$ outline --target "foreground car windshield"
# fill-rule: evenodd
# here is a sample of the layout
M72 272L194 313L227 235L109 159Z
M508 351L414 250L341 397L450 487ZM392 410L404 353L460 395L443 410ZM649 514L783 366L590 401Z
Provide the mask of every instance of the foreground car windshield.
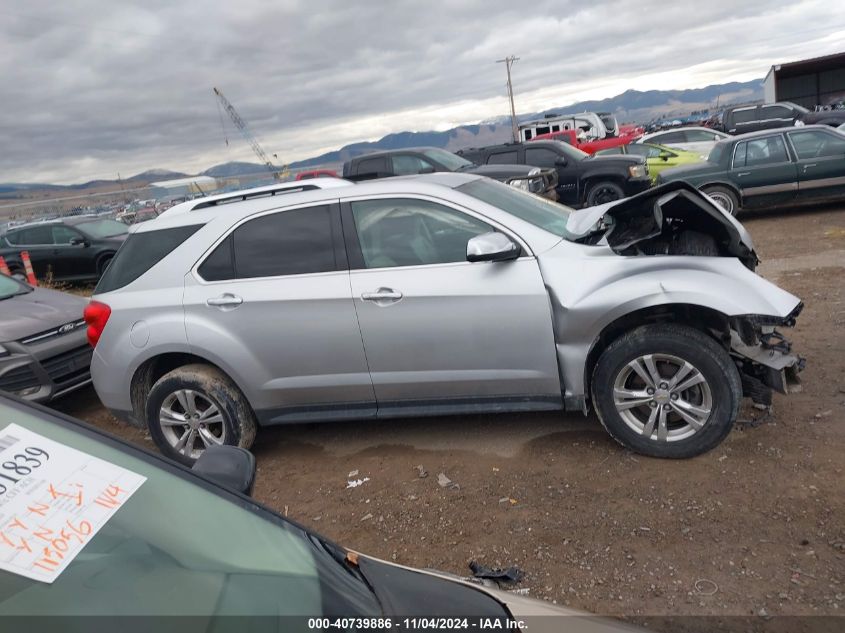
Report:
M77 228L91 237L96 238L107 238L125 234L129 231L127 225L117 221L109 219L95 220L78 224Z
M486 178L472 181L456 188L456 190L501 209L520 219L560 237L569 239L573 236L565 229L572 209L544 198L527 193L510 186Z
M440 163L450 170L457 171L475 166L473 163L448 151L435 149L428 149L421 151L424 155Z
M320 539L243 499L205 482L172 465L87 429L40 414L37 410L0 398L0 446L19 441L5 430L11 423L58 443L128 470L147 479L125 501L50 585L0 569L0 615L136 615L269 616L326 614L380 614L380 609L370 590L331 556ZM56 496L85 494L84 502L97 497L96 490L74 488L74 479L54 483ZM35 551L38 538L4 525L5 536L23 539ZM36 489L13 489L16 495L27 495ZM31 449L28 454L44 456L47 452ZM22 454L28 448L27 440L20 440ZM9 546L0 541L4 557ZM25 523L35 516L18 517ZM53 540L53 549L63 545ZM62 459L53 453L48 459Z

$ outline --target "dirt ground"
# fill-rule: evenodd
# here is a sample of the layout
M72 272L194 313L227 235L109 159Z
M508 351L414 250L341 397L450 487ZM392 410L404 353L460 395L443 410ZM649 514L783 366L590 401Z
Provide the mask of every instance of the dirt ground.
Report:
M530 414L417 419L295 426L262 430L254 448L259 467L255 496L280 512L345 545L388 560L466 575L470 559L491 566L517 565L527 573L520 585L534 597L607 615L845 615L845 299L845 208L758 213L741 218L752 234L763 262L759 272L801 297L807 305L794 330L785 332L807 361L802 392L784 396L776 395L772 415L744 406L740 423L720 447L693 460L665 461L636 456L617 445L604 432L594 415ZM143 432L119 425L101 407L91 389L57 403L58 408L147 447L153 446ZM438 486L438 474L446 474L459 488ZM347 488L347 479L370 478L359 487Z

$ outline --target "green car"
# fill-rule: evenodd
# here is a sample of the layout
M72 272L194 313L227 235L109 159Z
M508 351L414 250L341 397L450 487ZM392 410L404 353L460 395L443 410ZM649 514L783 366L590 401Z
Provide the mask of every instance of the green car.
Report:
M845 136L826 125L808 125L799 127L769 129L736 136L717 143L704 163L664 170L657 178L657 185L672 181L683 180L703 191L733 215L740 209L765 208L845 199Z
M671 148L661 145L645 143L634 143L601 150L594 153L598 155L616 155L620 154L645 156L653 184L659 173L667 168L702 162L702 158L698 153L675 148Z

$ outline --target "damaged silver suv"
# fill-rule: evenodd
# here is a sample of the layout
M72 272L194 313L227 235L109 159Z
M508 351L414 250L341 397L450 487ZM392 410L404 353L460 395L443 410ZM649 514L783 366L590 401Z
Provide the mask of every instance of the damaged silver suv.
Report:
M164 454L190 464L211 444L251 445L258 426L317 421L486 412L595 409L608 432L623 445L646 455L675 458L695 456L716 446L732 429L743 395L769 403L772 389L784 393L803 363L776 328L792 326L802 306L800 300L753 273L758 260L746 230L705 195L680 182L602 206L575 211L482 177L453 172L352 183L331 179L208 198L179 205L133 231L102 278L85 313L94 350L92 374L99 397L116 416L147 428Z

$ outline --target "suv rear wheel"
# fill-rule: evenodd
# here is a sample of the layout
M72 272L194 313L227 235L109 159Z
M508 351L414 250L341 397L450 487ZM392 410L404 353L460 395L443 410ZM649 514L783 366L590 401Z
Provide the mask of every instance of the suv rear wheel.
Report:
M714 448L728 435L738 414L742 391L738 370L726 350L710 337L696 329L668 323L641 327L631 331L610 344L598 360L593 376L592 386L593 398L600 420L612 437L631 450L654 457L683 458L695 456Z
M192 465L208 446L224 444L249 448L253 443L257 427L254 415L245 397L229 378L214 367L201 364L192 364L175 369L161 377L153 386L148 396L146 406L146 420L152 439L163 454L186 465Z

